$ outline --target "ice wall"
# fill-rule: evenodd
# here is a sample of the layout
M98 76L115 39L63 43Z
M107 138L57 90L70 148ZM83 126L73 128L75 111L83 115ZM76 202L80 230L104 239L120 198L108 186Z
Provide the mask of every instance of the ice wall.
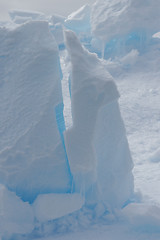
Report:
M63 103L61 89L61 79L60 66L57 45L49 30L47 22L41 21L31 21L12 30L5 28L0 28L0 73L1 77L0 82L0 136L0 182L13 191L25 201L33 202L36 197L41 193L66 192L70 191L71 181L71 177L64 146L63 136L63 132L65 128L63 116Z
M155 0L153 1L124 0L110 0L108 1L101 0L94 2L91 13L91 23L92 33L95 38L99 40L99 44L101 44L101 49L103 57L107 59L112 58L116 56L123 56L128 53L133 49L137 49L140 53L144 53L147 50L150 43L152 34L159 31L159 27L157 23L160 21L159 8L159 2ZM94 40L92 45L94 48Z
M28 234L35 228L35 219L37 224L44 224L48 221L60 218L75 211L82 209L84 205L91 208L90 212L101 204L99 216L106 211L112 211L116 208L121 208L131 200L133 193L132 161L129 150L123 122L120 113L118 103L119 94L113 79L107 71L105 62L99 59L96 54L90 53L81 45L80 40L87 45L91 39L90 30L90 7L86 5L66 19L60 16L46 17L42 14L33 12L15 11L10 12L14 24L10 24L10 27L0 27L0 97L0 190L0 236L9 236L13 234ZM61 87L62 74L59 59L58 46L64 48L63 29L63 24L70 29L74 29L80 39L71 31L66 31L66 43L72 64L71 85L71 95L73 126L65 132L65 141L64 137L65 125L63 115L63 101ZM64 61L64 70L68 71ZM128 58L122 60L128 62ZM65 53L61 52L63 58ZM49 23L43 19L48 19ZM99 40L97 37L97 45Z
M72 66L71 91L71 102L73 125L65 134L65 143L70 166L75 182L75 190L85 195L87 205L94 204L102 201L105 205L111 209L117 207L121 207L132 197L133 191L132 161L125 133L123 122L121 117L117 100L119 96L116 86L113 80L102 61L97 58L96 54L89 53L85 48L83 48L75 34L70 31L65 31L67 49L70 55Z
M160 19L159 12L159 2L155 0L151 1L127 0L108 0L110 1L99 0L93 5L92 10L91 20L92 24L92 32L97 36L105 40L109 40L116 36L120 36L126 34L127 34L131 31L138 30L145 30L148 32L155 32L159 30L157 23Z
M116 61L117 66L120 61L120 67L126 70L133 66L137 63L137 66L142 65L145 59L149 59L147 55L139 61L135 57L134 63L130 64L123 64L120 59L136 50L139 54L140 57L150 51L152 47L156 44L152 39L152 35L159 31L159 27L158 23L160 19L159 14L159 2L155 0L153 1L124 0L111 0L107 1L103 0L98 0L92 5L88 6L84 6L72 14L66 19L64 23L68 29L72 30L78 34L80 40L87 49L92 52L96 52L98 56L104 58L108 60ZM149 64L145 67L148 68Z

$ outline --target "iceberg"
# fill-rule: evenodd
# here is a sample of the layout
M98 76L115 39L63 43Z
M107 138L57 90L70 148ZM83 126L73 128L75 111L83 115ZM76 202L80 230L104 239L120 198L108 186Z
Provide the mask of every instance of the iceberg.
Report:
M117 207L122 207L133 195L133 180L132 169L133 165L128 145L124 126L119 109L118 102L119 94L112 77L107 71L104 63L94 53L90 53L83 47L74 33L70 31L65 31L66 44L70 57L72 65L71 84L71 103L73 126L65 132L65 144L71 170L75 184L75 191L83 193L86 199L86 205L95 204L102 201L105 204L106 208L113 209Z
M118 100L120 96L114 80L107 70L108 64L103 59L99 59L96 53L89 52L82 44L92 51L101 51L101 44L111 41L111 56L116 56L115 49L121 49L114 39L114 34L120 34L119 32L108 35L108 29L105 25L108 21L108 17L112 15L116 22L130 7L128 0L110 2L99 1L92 6L86 5L66 18L56 15L47 18L42 13L19 11L15 10L10 12L12 24L0 27L0 97L0 205L0 236L9 240L13 233L17 239L28 236L43 236L48 226L53 224L56 232L56 224L62 224L63 220L67 222L67 217L71 217L73 225L75 218L77 222L86 219L91 222L94 217L106 216L106 213L113 213L118 209L122 209L131 202L134 197L133 164L129 148L124 125L120 112ZM64 100L62 94L62 84L63 74L61 70L59 52L62 61L65 78L69 77L69 84L65 84L64 91L70 91L71 108L72 112L68 111L66 117L73 123L66 129L63 111L64 107ZM140 52L137 48L131 49L127 48L127 53L116 61L126 66L133 65L139 56ZM63 35L64 28L70 29ZM66 47L68 51L58 52ZM124 35L129 33L125 28ZM114 22L109 24L114 28ZM70 61L72 68L70 73ZM94 11L97 5L97 12ZM102 13L104 8L104 17Z
M61 87L61 72L57 45L49 30L47 21L31 21L11 30L6 28L1 28L0 31L1 44L0 49L0 73L1 77L0 88L0 93L1 97L0 104L0 131L1 136L0 141L0 183L5 185L8 189L16 193L23 200L32 203L40 193L51 193L58 192L63 193L70 192L72 178L65 151L63 136L63 132L65 128L63 113L63 103Z
M154 33L159 31L159 27L156 23L160 20L159 11L159 4L156 0L152 1L125 0L108 0L110 1L99 0L93 4L91 18L92 31L94 35L105 40L110 40L117 36L120 36L128 34L132 31L140 30L144 30L148 32L152 32Z
M92 7L91 16L91 23L92 35L101 42L101 49L102 55L105 59L114 58L117 56L123 56L128 53L133 49L137 49L140 53L144 53L148 48L153 34L159 31L159 27L157 23L160 21L159 8L159 4L156 0L152 1L125 0L108 0L110 1L99 0L94 3ZM92 48L94 48L94 44L92 44Z

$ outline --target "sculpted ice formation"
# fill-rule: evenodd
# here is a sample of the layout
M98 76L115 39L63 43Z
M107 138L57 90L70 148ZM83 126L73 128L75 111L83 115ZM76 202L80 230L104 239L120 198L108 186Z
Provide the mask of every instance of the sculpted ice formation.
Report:
M128 34L132 31L146 31L147 33L152 32L154 33L160 29L156 23L160 20L159 9L159 3L155 0L151 1L127 0L109 0L107 1L101 0L95 2L92 9L91 19L92 31L97 37L101 38L106 41L110 40L114 37L123 35Z
M132 169L133 165L128 146L125 130L118 103L119 94L113 79L106 69L106 63L98 58L95 53L91 53L81 45L80 40L93 51L90 41L94 39L100 50L99 40L102 36L105 18L101 13L104 2L100 1L97 10L98 17L96 24L93 14L90 19L91 7L86 5L71 15L66 19L60 16L55 15L51 18L47 18L42 14L34 12L12 11L10 15L13 22L9 28L0 27L0 111L0 192L1 196L0 221L0 231L3 227L2 238L6 234L27 234L33 230L37 223L42 225L72 213L79 210L80 214L86 209L99 216L106 212L113 212L117 208L121 208L128 204L134 194ZM60 51L65 49L63 31L64 26L75 31L80 39L71 31L65 30L65 42L69 54L72 67L71 82L71 102L73 126L66 131L63 115L63 101L61 85L62 73L59 59L58 44ZM139 55L138 50L132 50L129 54L121 58L124 63L133 62ZM60 53L63 60L63 68L69 76L68 66L69 58L65 58L65 51ZM129 5L123 4L123 9L119 3L110 15L115 14L114 10L119 10L116 20ZM94 36L90 33L91 25ZM16 215L15 211L24 213ZM24 214L27 219L22 219ZM14 221L16 225L14 230Z
M102 61L98 59L96 55L88 52L87 50L82 47L79 41L74 33L70 31L66 31L65 34L67 47L70 55L72 66L71 93L72 93L71 102L73 125L65 134L65 143L70 166L75 182L76 191L84 191L88 202L92 190L98 192L94 194L95 200L101 201L112 208L121 206L130 199L133 193L132 162L125 134L125 131L119 110L117 100L119 96L116 86L112 78L106 69Z
M63 116L63 106L61 89L60 72L60 66L57 46L48 28L48 23L41 21L31 21L12 30L1 28L0 33L1 40L0 55L4 57L0 59L1 68L0 66L1 83L0 94L1 95L0 106L1 111L0 118L0 127L1 131L0 146L0 182L13 191L25 201L33 202L37 195L41 193L60 192L64 193L70 191L71 182L71 178L64 147L63 138L63 132L65 128Z

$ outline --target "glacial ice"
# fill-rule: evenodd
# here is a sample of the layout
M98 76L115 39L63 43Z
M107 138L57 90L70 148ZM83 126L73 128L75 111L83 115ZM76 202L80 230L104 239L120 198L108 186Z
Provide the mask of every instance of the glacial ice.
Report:
M105 58L115 57L115 50L117 55L123 56L134 48L141 52L145 51L148 43L154 33L159 31L159 27L156 23L160 21L159 8L159 4L156 0L152 1L125 0L108 0L110 1L99 0L93 5L91 13L91 24L92 32L93 36L94 36L102 41L102 48L103 54Z
M58 23L55 24L51 23L50 26L50 30L54 37L57 44L58 44L59 50L64 50L65 47L64 42L63 27L64 29L63 23L58 22Z
M160 208L157 206L144 203L131 203L125 208L121 210L122 216L125 220L126 221L131 225L134 230L134 231L141 232L147 232L152 234L156 232L159 232L160 226L159 218L160 214Z
M34 11L30 12L32 11L15 10L17 9L13 10L11 10L9 11L9 15L12 21L16 23L17 24L21 24L27 21L34 20L45 20L46 18L45 14L38 12Z
M84 199L82 195L80 194L75 193L71 194L70 193L62 194L64 193L59 194L53 193L49 193L51 194L40 194L36 199L33 204L33 207L34 215L38 221L42 223L45 222L52 220L57 219L66 215L74 212L80 209L81 209L84 204Z
M20 224L21 215L18 215L18 225L14 232L12 225L6 233L29 233L34 227L33 218L42 223L56 219L88 206L92 208L99 204L103 204L103 211L121 207L133 196L132 163L125 135L125 131L119 110L117 100L119 96L116 86L105 65L94 53L89 53L81 44L73 32L66 31L66 43L72 64L71 86L72 92L71 98L73 126L66 131L63 113L63 103L61 82L62 74L58 52L59 38L56 31L58 25L61 33L63 29L62 22L55 24L37 20L41 15L13 11L11 15L15 24L10 28L0 28L1 43L0 52L1 76L0 91L1 97L0 106L1 112L0 117L1 121L0 158L0 182L4 190L24 208L28 207L28 218L31 223L24 226ZM80 22L85 23L89 5L80 10L75 16L80 16ZM123 163L124 167L117 176L117 168ZM6 215L6 225L10 223L11 216ZM107 184L108 181L117 181L118 185ZM25 23L16 22L17 17L22 18ZM103 122L104 115L107 116L106 123ZM108 137L103 133L108 130ZM115 166L118 160L120 165ZM20 228L27 229L21 232ZM1 210L5 211L4 205ZM56 41L53 35L57 36ZM13 219L15 214L13 210Z
M159 5L157 1L140 1L119 0L109 1L99 0L92 6L86 5L81 8L66 18L56 15L48 17L41 13L20 11L15 10L10 12L11 19L14 23L7 28L0 24L0 112L0 237L4 237L8 240L12 234L28 234L40 224L43 236L43 225L75 212L87 208L97 216L101 216L106 212L113 212L125 207L122 211L121 216L135 226L143 226L143 221L149 212L151 219L150 223L146 221L144 225L151 225L157 222L156 208L143 206L134 204L129 204L134 196L134 191L132 170L133 165L129 149L124 125L118 103L119 94L113 79L106 69L116 75L120 73L122 69L127 72L133 66L147 63L143 60L148 60L148 66L159 68L159 64L150 64L154 58L160 58L158 50L160 45L157 22L159 21ZM63 77L60 63L58 47L62 51L66 46L69 56L66 61L71 61L72 66L71 81L71 101L73 125L66 130L63 113L64 102L63 102L61 81ZM149 159L154 162L159 162L159 148ZM95 52L107 59L107 62L99 59L96 54L90 52ZM76 34L71 31L65 30L65 43L63 33L64 28L73 30ZM88 50L83 47L82 42ZM65 54L61 51L61 56Z
M97 53L99 57L102 57L108 60L109 59L114 60L118 57L123 57L134 49L138 51L140 54L144 54L148 49L149 46L152 45L152 35L159 31L159 27L157 23L159 20L159 4L156 0L152 1L124 0L112 0L106 1L102 0L98 0L92 5L88 6L88 18L84 18L86 11L85 12L86 7L85 5L77 11L71 14L71 16L69 19L69 25L65 26L77 33L81 41L86 47L89 51ZM85 30L85 27L81 28L84 25L88 27L88 31ZM79 22L76 26L75 22ZM68 17L67 19L64 21L68 21Z
M125 134L124 126L121 117L117 101L119 94L112 78L101 61L97 57L94 53L90 53L85 49L81 45L75 34L70 31L65 31L66 43L70 56L72 65L71 91L72 93L71 102L73 125L65 134L65 143L71 171L75 180L75 187L76 191L85 193L87 199L86 202L87 205L90 200L93 204L95 196L95 203L97 199L98 194L98 201L102 201L107 206L111 209L117 207L121 207L133 196L133 187L132 162ZM93 189L94 184L96 190ZM95 193L94 191L99 191Z
M64 22L65 27L68 29L72 30L78 34L80 32L89 32L90 30L90 6L87 4L83 6L75 12L74 12L67 17Z
M1 79L0 96L1 94L0 107L1 111L0 116L0 127L1 131L0 146L0 183L5 185L9 190L13 191L25 201L33 202L40 193L61 192L65 193L71 190L71 176L63 142L63 132L65 128L63 116L63 104L60 79L61 75L57 45L49 30L47 22L41 21L31 21L12 30L1 28L0 33L1 40L0 53L0 57L1 66L0 71Z
M121 36L124 35L129 34L131 30L134 31L138 30L142 31L146 31L148 34L152 32L154 33L159 31L159 27L156 23L160 20L159 9L159 3L155 0L151 1L127 0L111 0L107 1L99 0L93 5L91 18L92 30L93 34L100 38L104 40L110 40L117 36Z

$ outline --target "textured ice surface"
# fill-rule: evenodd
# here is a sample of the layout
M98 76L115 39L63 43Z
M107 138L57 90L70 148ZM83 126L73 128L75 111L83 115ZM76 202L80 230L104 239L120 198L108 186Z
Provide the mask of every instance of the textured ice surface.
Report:
M157 23L160 19L159 12L159 2L155 1L149 1L127 0L108 0L110 1L99 0L93 4L91 15L91 23L92 33L99 41L99 45L101 45L101 51L97 48L96 48L95 44L91 42L92 48L105 58L105 59L114 58L117 56L123 56L128 53L133 49L137 49L141 53L145 52L149 46L151 39L152 34L159 31L159 27Z
M144 30L148 32L155 32L159 30L157 23L160 19L159 10L159 2L155 0L151 1L127 0L108 0L110 1L99 0L93 5L92 12L91 20L92 26L92 30L95 35L105 40L109 40L114 37L123 35L135 30Z
M118 102L115 100L100 109L98 114L95 128L94 147L96 152L97 164L97 175L99 190L99 198L102 199L105 204L112 209L121 207L124 205L129 203L132 199L134 190L132 170L133 166L132 160L126 136L124 125L119 108Z
M39 21L41 22L34 21L20 26L11 31L5 28L0 29L1 44L0 49L0 68L1 82L0 93L1 97L0 104L0 127L1 131L0 146L0 182L6 185L9 189L13 191L24 200L32 202L39 193L62 192L68 192L70 189L70 175L63 143L63 134L64 128L63 109L60 74L60 66L57 46L48 28L48 22Z
M125 133L123 122L119 110L117 100L119 96L115 83L103 64L103 62L99 60L95 54L90 53L85 49L81 45L75 34L69 30L65 32L67 46L70 56L72 64L71 95L71 102L73 125L65 134L65 141L67 153L72 173L75 180L75 187L77 191L85 191L87 204L91 201L93 203L97 201L101 201L111 208L120 207L132 197L133 189L132 162Z
M12 11L11 16L13 23L0 23L0 116L0 236L3 240L34 239L43 236L45 240L49 235L53 239L56 233L61 233L56 239L134 239L160 239L159 210L159 164L160 160L159 145L159 64L160 60L159 19L159 1L106 1L102 0L94 4L91 15L89 6L85 6L72 14L66 19L60 16L47 17L40 13L19 11ZM62 76L60 68L57 46L62 50L65 46L62 32L63 24L76 32L80 40L89 50L94 51L108 60L107 62L98 59L96 55L88 53L80 44L74 35L68 32L71 59L74 71L71 75L73 127L66 132L67 148L70 158L68 163L63 133L65 129L63 115L63 105L60 80ZM135 189L142 191L144 204L128 204L132 197L133 191L132 164L124 127L117 100L119 95L112 78L105 69L109 70L115 77L121 94L120 106L124 117L133 158L136 164L134 169L135 181ZM64 76L64 96L68 90L69 58L65 56L65 52L61 51ZM84 232L67 235L66 232L84 229L97 220L96 230L91 229L88 234ZM72 122L67 100L67 107L66 120ZM47 23L42 20L49 20L49 30ZM51 35L55 36L57 44ZM144 74L138 75L139 70ZM92 34L89 30L92 25ZM73 174L73 179L70 170L70 166ZM103 223L100 229L99 222Z

